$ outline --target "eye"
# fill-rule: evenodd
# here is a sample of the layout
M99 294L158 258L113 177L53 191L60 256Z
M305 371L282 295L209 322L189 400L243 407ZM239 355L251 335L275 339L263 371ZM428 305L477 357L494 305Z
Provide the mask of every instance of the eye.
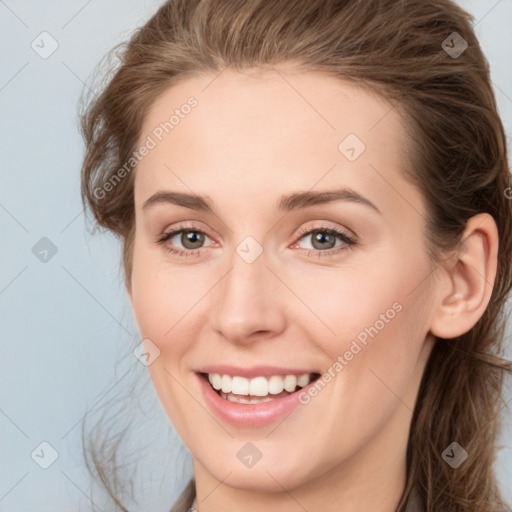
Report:
M308 251L308 256L313 256L320 257L333 255L351 248L355 247L357 243L356 238L337 228L324 226L310 228L301 228L299 231L299 240L292 245L292 247L300 246L299 241L310 239L310 247L302 247ZM194 226L187 226L182 224L175 229L165 233L156 240L158 244L164 245L168 252L182 256L200 255L207 239L213 242L209 245L213 245L216 243L208 237L205 232Z
M201 247L204 242L205 237L204 233L198 231L186 230L182 230L176 234L173 238L176 238L179 234L179 242L187 249L196 249Z
M166 248L169 252L177 254L181 256L188 256L194 254L199 254L206 240L211 240L203 231L195 227L191 226L180 225L179 227L162 235L156 242L163 245L166 244Z
M310 240L309 247L303 247L308 250L308 256L325 256L334 254L355 247L356 243L356 239L338 228L323 226L311 228L302 228L299 232L299 242L295 242L294 246L298 246L300 240Z

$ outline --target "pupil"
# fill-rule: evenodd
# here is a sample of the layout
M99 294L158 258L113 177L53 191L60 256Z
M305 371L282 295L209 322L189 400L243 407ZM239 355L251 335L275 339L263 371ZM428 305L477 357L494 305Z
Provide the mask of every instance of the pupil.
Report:
M201 246L203 242L203 235L199 233L192 231L182 233L182 237L181 243L188 249L197 248Z
M322 232L318 232L313 238L313 245L315 248L325 249L327 245L321 245L323 244L327 243L328 247L326 248L330 248L333 247L332 241L333 242L335 242L334 238L330 235L330 234ZM317 247L315 245L318 242L321 246ZM330 245L329 242L331 242L332 243Z

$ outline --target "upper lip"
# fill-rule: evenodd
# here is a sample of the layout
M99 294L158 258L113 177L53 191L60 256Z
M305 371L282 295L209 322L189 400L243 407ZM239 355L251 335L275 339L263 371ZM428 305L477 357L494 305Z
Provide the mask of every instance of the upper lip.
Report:
M309 369L296 369L273 366L266 366L238 367L227 365L206 365L197 370L200 373L205 373L210 374L215 373L223 375L238 376L249 378L253 378L261 376L268 377L275 375L294 375L299 376L304 374L319 373L317 371Z

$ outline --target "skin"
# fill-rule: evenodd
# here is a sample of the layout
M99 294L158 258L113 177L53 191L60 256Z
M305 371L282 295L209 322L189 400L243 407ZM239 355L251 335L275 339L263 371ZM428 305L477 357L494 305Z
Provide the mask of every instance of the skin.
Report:
M141 142L192 95L199 104L141 161L135 172L136 229L132 277L128 289L142 338L151 339L161 353L148 368L162 405L192 455L200 512L229 510L260 511L395 511L405 483L405 455L411 417L423 371L436 336L451 338L469 330L482 314L489 300L496 271L497 231L492 218L482 215L471 219L465 232L465 247L435 267L429 259L425 237L425 208L420 191L405 179L407 131L400 116L383 98L347 82L282 66L277 70L233 72L189 78L171 86L151 106L141 132ZM271 365L327 371L364 328L372 325L397 301L403 308L308 404L299 406L280 423L258 428L235 427L212 416L200 392L194 371L206 364ZM331 190L346 186L372 202L379 210L348 200L307 207L284 214L276 209L280 197L293 192ZM141 208L146 200L161 189L209 197L216 214L167 203ZM333 249L314 248L312 235L299 235L299 228L317 229L335 227L358 240L351 248L338 239ZM155 240L184 222L207 234L199 253L178 235L161 245ZM352 163L337 148L350 132L363 141L367 149ZM249 264L235 250L248 235L256 239L264 252ZM242 465L236 454L246 442L252 442L263 456L251 469ZM186 257L167 252L167 247L197 252Z

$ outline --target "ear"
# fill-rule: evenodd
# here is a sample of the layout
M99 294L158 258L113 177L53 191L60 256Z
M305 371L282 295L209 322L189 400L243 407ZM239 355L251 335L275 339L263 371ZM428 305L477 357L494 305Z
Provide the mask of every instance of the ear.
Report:
M444 270L441 278L440 291L430 331L436 336L442 338L454 338L467 332L476 324L483 314L490 300L496 276L499 238L496 223L490 214L482 213L469 219L462 237L461 245L453 258L443 264Z

